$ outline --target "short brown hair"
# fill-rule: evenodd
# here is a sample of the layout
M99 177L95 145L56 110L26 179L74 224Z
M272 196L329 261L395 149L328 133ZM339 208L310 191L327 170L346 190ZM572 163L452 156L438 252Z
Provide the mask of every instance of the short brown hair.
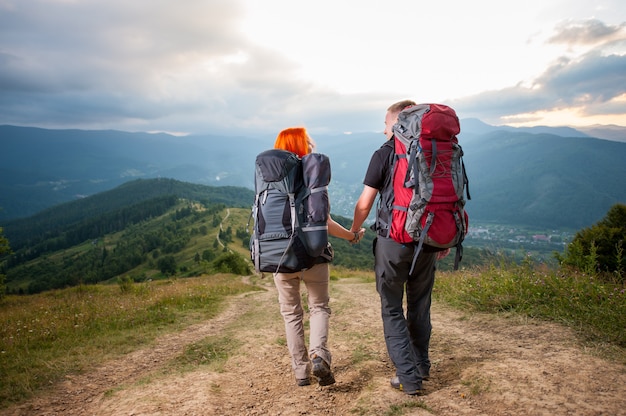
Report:
M387 110L388 112L397 113L401 112L401 111L407 107L412 106L417 104L414 101L410 100L406 99L408 100L403 100L395 103L390 106Z

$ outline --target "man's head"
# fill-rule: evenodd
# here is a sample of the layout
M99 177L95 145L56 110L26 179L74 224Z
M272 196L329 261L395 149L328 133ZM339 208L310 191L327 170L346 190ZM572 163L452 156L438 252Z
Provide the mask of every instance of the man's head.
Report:
M415 101L409 100L404 100L391 105L387 110L385 121L385 128L384 133L387 139L391 139L393 132L392 127L396 124L399 113L404 109L410 106L416 105Z

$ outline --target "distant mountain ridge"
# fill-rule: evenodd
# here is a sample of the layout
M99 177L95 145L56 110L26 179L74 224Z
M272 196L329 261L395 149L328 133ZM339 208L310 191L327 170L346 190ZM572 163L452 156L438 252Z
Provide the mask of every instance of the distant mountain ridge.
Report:
M496 131L465 141L465 158L470 178L470 187L473 199L469 203L469 211L482 221L490 221L486 215L492 215L497 223L536 225L558 229L564 228L579 229L597 222L614 203L626 201L626 166L623 161L626 154L626 143L615 142L587 137L563 137L547 134L533 134L510 131Z
M613 125L595 125L582 128L578 129L592 137L595 137L607 140L611 140L615 141L626 142L626 127L619 126Z
M56 205L112 189L134 179L169 178L200 185L253 188L253 168L255 155L273 145L274 137L175 136L164 134L134 133L110 131L52 130L0 125L0 226L15 218L26 218ZM462 131L459 138L464 150L473 199L467 204L472 221L489 221L531 225L535 224L577 228L587 226L603 217L612 204L626 201L626 186L622 180L626 175L623 159L626 154L626 143L597 139L575 129L542 127L523 129L488 125L474 119L461 120ZM333 213L351 218L354 204L362 188L362 179L373 151L383 144L384 136L380 133L360 133L349 135L316 135L317 150L330 156L333 171L330 192Z
M463 119L461 124L462 130L461 135L466 137L491 133L498 131L513 132L536 134L549 134L564 137L593 137L586 133L577 129L569 127L554 127L544 126L522 127L500 126L493 126L474 118L467 119ZM624 140L626 140L626 126L622 132L624 136ZM593 136L599 138L603 137Z

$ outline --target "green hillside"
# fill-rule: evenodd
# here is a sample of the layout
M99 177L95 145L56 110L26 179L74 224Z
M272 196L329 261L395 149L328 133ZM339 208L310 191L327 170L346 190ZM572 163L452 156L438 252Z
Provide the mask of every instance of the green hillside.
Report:
M222 213L229 206L248 212L253 193L243 188L229 187L212 187L187 183L169 179L133 180L112 190L48 209L32 217L13 221L7 224L4 231L14 253L4 259L3 266L9 292L32 293L84 283L94 283L132 274L134 280L151 278L155 270L164 275L179 273L186 274L190 268L186 263L186 250L197 249L201 260L215 260L223 247L214 247ZM190 256L196 266L201 264L194 251ZM210 242L209 230L214 241ZM201 273L197 266L194 272Z
M73 245L46 251L45 248L57 248L59 241L68 242L62 237L43 238L35 248L23 247L5 260L8 293L36 293L51 289L103 282L114 282L121 278L138 282L173 277L188 277L220 272L248 275L253 272L248 249L249 235L246 229L250 213L249 208L229 208L222 204L206 205L189 199L175 199L175 203L167 208L163 213L129 224L122 229L85 239ZM371 241L374 235L368 235L360 245L351 245L343 240L331 238L335 253L334 265L357 269L372 269ZM85 229L90 224L106 221L113 215L106 213L98 217L74 224L74 229ZM337 219L347 225L348 220L344 218ZM132 206L121 211L126 212L134 210ZM161 200L147 200L152 205ZM165 202L172 202L168 196Z
M84 284L115 281L119 278L140 281L176 276L187 277L216 272L231 272L245 275L252 273L248 247L249 235L247 228L250 217L249 201L253 198L250 190L228 187L216 188L164 179L134 181L112 190L50 209L33 217L12 222L4 230L14 252L2 260L0 273L6 274L6 284L8 293L37 293L42 291ZM374 233L369 231L359 245L351 245L345 240L330 237L335 251L334 265L352 269L373 270L373 258L371 250ZM466 267L484 262L486 251L466 247L462 265ZM333 215L336 220L348 228L351 224L351 219ZM442 269L451 269L451 260L441 264Z
M27 245L32 247L42 240L47 240L69 232L79 226L96 222L118 222L117 231L123 229L129 222L133 222L132 216L139 220L151 217L151 212L136 212L147 201L171 197L197 201L207 206L218 204L233 207L248 207L252 204L254 193L249 189L237 187L216 187L189 183L176 180L159 178L160 179L139 179L125 183L111 190L99 193L89 197L54 206L30 217L11 221L3 225L5 233L10 240L14 250L18 250ZM99 237L101 233L96 232L88 237ZM77 241L71 241L69 245L73 245ZM122 218L114 218L116 214ZM172 206L171 200L167 205Z

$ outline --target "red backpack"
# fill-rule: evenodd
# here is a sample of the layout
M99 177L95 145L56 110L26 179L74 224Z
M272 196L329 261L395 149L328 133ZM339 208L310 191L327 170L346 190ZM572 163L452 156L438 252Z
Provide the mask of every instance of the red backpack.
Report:
M462 257L462 242L468 230L468 216L464 209L465 203L464 194L470 199L467 176L462 158L463 152L456 136L460 133L459 120L454 110L446 105L436 104L419 104L405 109L399 113L398 120L393 127L394 136L393 141L394 150L391 170L392 174L391 179L381 195L379 210L387 211L386 220L382 220L379 229L386 230L387 236L400 243L418 243L410 273L412 273L417 257L422 250L424 244L437 249L456 247L455 271Z

